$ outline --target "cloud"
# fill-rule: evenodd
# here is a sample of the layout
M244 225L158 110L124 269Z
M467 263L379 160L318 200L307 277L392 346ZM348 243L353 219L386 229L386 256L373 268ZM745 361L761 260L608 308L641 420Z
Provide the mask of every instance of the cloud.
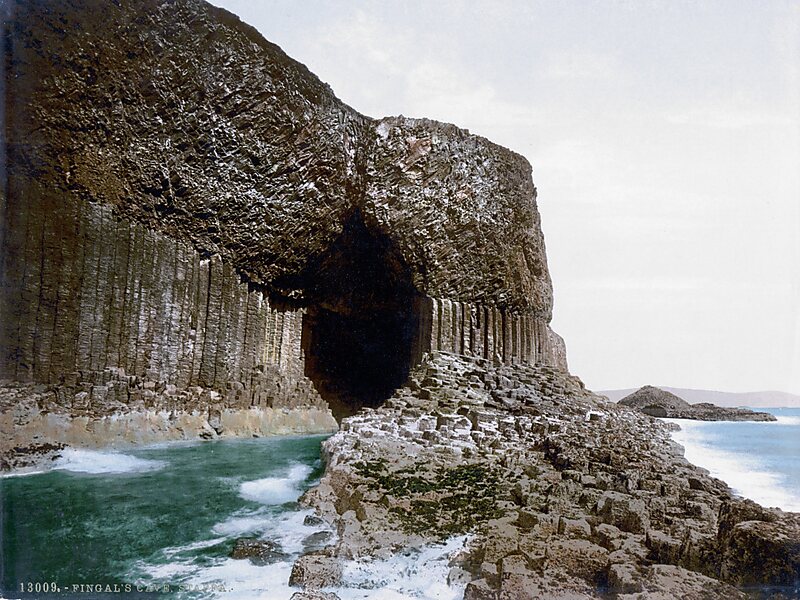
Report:
M719 106L691 108L685 111L665 115L665 120L669 123L680 125L689 125L693 127L709 127L721 129L733 129L776 127L800 127L800 119L797 115L783 114L776 112L753 109L741 109L723 104Z
M648 278L607 278L585 277L578 280L572 280L564 283L561 287L565 290L579 292L629 292L638 291L678 293L683 293L702 290L707 284L707 280L700 278L688 278L680 277L672 278L655 276Z
M625 71L620 61L610 54L605 54L597 52L592 53L571 50L559 52L551 52L545 57L542 75L545 79L558 80L621 81L625 76Z

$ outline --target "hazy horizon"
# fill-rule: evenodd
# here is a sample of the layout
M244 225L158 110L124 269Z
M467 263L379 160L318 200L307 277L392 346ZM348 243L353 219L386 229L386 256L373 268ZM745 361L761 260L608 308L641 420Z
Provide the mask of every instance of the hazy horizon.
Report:
M800 408L800 395L780 391L768 390L745 392L727 392L715 390L701 390L659 385L654 385L656 387L674 394L691 404L695 404L699 402L710 402L715 405L727 407L747 406L753 408ZM628 395L638 390L640 388L622 388L624 389L596 390L598 393L606 395L610 400L617 402Z
M761 2L564 2L462 1L385 3L380 1L318 2L214 0L250 24L325 81L344 102L372 117L401 114L450 122L523 154L533 166L555 297L553 328L566 339L570 369L593 389L626 389L660 381L674 387L728 391L779 390L800 395L800 2L785 0Z

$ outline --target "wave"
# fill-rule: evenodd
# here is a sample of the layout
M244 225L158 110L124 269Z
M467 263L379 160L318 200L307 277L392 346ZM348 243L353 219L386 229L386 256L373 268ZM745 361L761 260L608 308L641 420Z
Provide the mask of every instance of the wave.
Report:
M172 557L181 554L189 553L208 548L218 545L226 541L227 537L218 537L212 539L195 542L180 546L169 547L162 550L165 557Z
M3 473L0 473L0 479L5 478L22 477L41 474L48 472L47 470L36 469L38 470L20 470Z
M67 448L61 451L61 455L54 463L53 469L90 474L109 474L153 471L163 468L166 462L158 460L148 460L117 452Z
M212 529L213 534L222 535L228 537L241 537L256 534L264 531L272 524L264 513L249 512L245 514L235 515L230 517L224 521L215 525Z
M464 585L451 585L446 584L452 556L461 550L468 536L459 536L450 539L443 545L430 545L408 555L397 555L385 560L372 560L352 561L345 564L343 586L332 590L343 600L454 600L463 597Z
M685 457L688 461L709 471L712 476L725 481L736 494L752 500L764 506L781 508L782 510L796 512L800 511L800 494L792 490L783 475L766 468L756 456L722 450L714 446L713 442L705 432L706 423L681 421L679 425L681 429L672 433L672 439L685 448ZM783 417L791 420L797 417ZM673 422L676 420L664 419Z
M800 426L800 416L784 416L776 415L777 423L779 425L787 425Z
M448 586L446 582L451 557L463 547L466 535L450 539L446 544L428 546L408 555L395 556L385 560L371 560L349 561L345 563L342 586L325 589L336 593L341 600L454 600L463 597L464 584ZM159 564L139 565L146 574L155 579L178 581L189 588L210 590L210 597L232 600L266 599L271 600L287 600L299 589L289 587L288 583L293 565L300 552L284 537L287 530L308 535L308 526L301 532L293 526L281 531L280 542L284 550L293 553L289 559L271 564L267 567L254 565L246 560L219 558L214 564L201 566L188 561ZM297 525L297 518L291 519Z
M299 464L291 467L287 477L270 477L241 483L239 490L240 496L248 500L268 505L282 504L295 501L301 493L300 486L311 473L313 469L307 465Z
M153 562L139 561L129 576L136 580L142 579L153 584L169 582L195 590L205 590L205 597L232 600L266 599L271 600L288 600L299 589L289 587L288 583L294 563L306 549L304 543L310 535L322 531L333 533L327 525L305 525L305 518L314 512L310 509L277 512L272 508L266 506L248 512L240 511L212 527L213 539L165 549L160 560ZM466 536L454 537L443 545L425 546L417 551L384 559L367 559L345 562L342 586L324 590L334 592L342 600L455 600L463 596L463 584L450 587L446 583L451 557L463 547ZM250 535L271 539L279 545L288 558L265 566L255 566L248 561L222 557L199 561L194 552L241 536ZM296 481L301 475L302 471L291 469L289 480L293 474Z
M208 589L211 593L206 597L221 598L228 600L287 600L300 589L289 586L288 582L290 577L294 559L274 563L267 566L257 566L246 560L226 558L214 564L194 571L190 576L182 578L182 583L190 588L197 589Z
M208 597L241 600L262 598L272 600L289 599L298 589L289 587L288 583L294 562L304 550L304 541L311 535L320 531L331 531L327 525L305 525L305 518L314 512L310 509L276 512L267 506L252 511L239 511L213 527L211 532L218 537L207 540L164 549L161 558L155 562L137 561L129 575L134 581L143 578L148 582L155 584L171 582L180 584L190 589L203 589L208 591ZM218 557L209 562L196 560L195 552L245 535L271 539L288 555L287 559L273 563L268 566L256 566L246 560ZM300 479L301 471L292 469L290 475Z

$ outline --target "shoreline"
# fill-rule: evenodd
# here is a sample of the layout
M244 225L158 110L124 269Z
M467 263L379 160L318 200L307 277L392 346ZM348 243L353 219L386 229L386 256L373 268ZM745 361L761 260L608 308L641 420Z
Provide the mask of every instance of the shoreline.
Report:
M779 420L771 422L757 422L741 421L723 422L697 421L685 419L658 419L664 422L679 427L678 429L671 428L671 439L682 446L684 450L684 456L688 462L709 472L710 476L719 479L725 483L736 496L756 502L762 506L776 508L786 512L800 512L800 496L794 492L791 483L786 481L786 475L764 463L762 456L721 448L712 439L708 430L722 423L727 427L744 428L757 423L761 426L782 427L797 425L785 420L799 418L776 415ZM763 410L780 410L771 407Z
M335 433L339 428L330 411L314 407L288 408L271 408L250 407L242 409L223 408L218 409L171 411L160 409L140 409L100 416L76 415L65 412L41 412L34 408L28 410L22 417L9 411L0 413L0 476L31 474L35 471L48 470L65 449L110 451L117 452L171 442L198 442L225 439L243 439L305 435L321 435Z
M537 590L535 597L547 598L558 589L582 598L600 598L609 590L617 594L652 593L675 597L744 598L742 588L757 586L793 591L798 565L792 544L800 531L800 515L764 508L734 495L729 484L710 475L675 438L670 424L616 405L586 390L577 378L546 367L496 365L439 352L413 371L408 382L378 409L366 409L344 420L337 433L322 443L324 474L297 502L312 510L338 534L326 548L299 555L291 567L290 586L309 591L342 586L346 573L362 559L386 559L399 553L469 533L468 543L448 567L444 581L464 583L464 600L481 600ZM243 439L264 418L264 411L220 411L217 439ZM115 438L96 435L110 430L96 427L90 429L92 444ZM185 434L176 441L200 441L209 421L189 439ZM141 417L127 416L112 419L129 425ZM170 422L211 413L176 415ZM297 411L278 409L285 416ZM154 422L163 423L164 410Z
M272 434L261 436L219 436L213 439L175 439L138 444L136 443L120 446L79 447L66 445L57 451L57 455L52 460L38 462L35 466L18 468L0 472L0 479L44 474L57 470L72 470L59 464L65 458L64 453L94 453L107 456L135 457L134 453L140 451L191 447L222 442L227 443L252 443L260 441L272 441L311 438L327 438L336 432Z

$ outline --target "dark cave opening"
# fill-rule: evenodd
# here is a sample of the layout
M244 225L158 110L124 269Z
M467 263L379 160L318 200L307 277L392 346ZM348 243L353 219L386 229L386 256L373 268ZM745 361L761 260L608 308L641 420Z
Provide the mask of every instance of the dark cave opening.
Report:
M355 413L362 407L376 407L389 397L395 389L404 383L418 354L419 305L418 296L412 283L410 270L399 252L386 235L368 228L360 213L356 212L345 223L342 234L312 266L307 295L309 302L303 328L306 374L329 405L337 420Z

